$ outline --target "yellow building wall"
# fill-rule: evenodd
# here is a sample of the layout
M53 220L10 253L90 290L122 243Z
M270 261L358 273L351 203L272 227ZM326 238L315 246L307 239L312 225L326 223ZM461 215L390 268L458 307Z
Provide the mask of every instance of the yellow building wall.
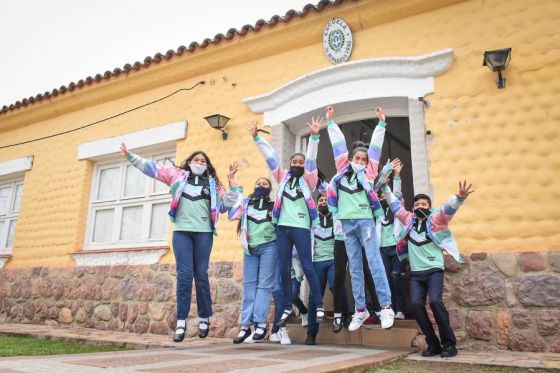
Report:
M452 47L457 57L450 70L435 79L435 93L426 97L431 106L426 112L426 122L433 135L429 146L430 172L436 204L442 203L457 190L458 181L464 178L475 184L476 191L457 215L451 226L458 239L462 252L501 252L554 250L560 248L560 177L560 110L556 104L560 91L560 35L557 21L560 17L560 2L523 0L501 1L385 1L373 0L349 3L282 24L221 43L131 75L114 78L85 89L92 91L79 110L37 121L17 125L19 112L0 116L0 145L49 135L95 121L166 95L204 79L207 84L145 108L98 125L47 140L0 150L0 161L34 154L34 167L26 175L13 255L6 267L71 266L75 263L69 254L83 249L93 165L91 161L77 161L77 149L79 144L182 120L189 122L187 138L177 142L177 161L198 149L206 150L224 183L228 165L232 160L245 161L250 165L240 171L239 178L247 190L256 178L267 174L264 161L253 145L246 129L248 121L263 119L241 103L244 98L268 92L293 79L330 65L322 49L322 30L328 19L341 16L351 26L354 36L353 60L399 55L414 56ZM241 254L234 226L222 216L218 225L219 236L214 241L212 261L241 260ZM495 85L497 75L481 65L484 50L513 47L511 64L505 73L507 88L498 90ZM210 128L202 117L219 112L232 118L228 125L229 139L223 142L220 133ZM174 75L186 78L160 86L154 86L154 76L165 82L173 81ZM112 98L128 81L130 94L117 98ZM64 99L55 97L46 107L52 111ZM172 252L162 257L162 262L173 262ZM83 99L78 91L65 96Z

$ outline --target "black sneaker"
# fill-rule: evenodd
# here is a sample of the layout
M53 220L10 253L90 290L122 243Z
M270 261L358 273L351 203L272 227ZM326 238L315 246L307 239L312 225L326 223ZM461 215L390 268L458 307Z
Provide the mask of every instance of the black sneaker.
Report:
M441 354L441 352L442 352L440 347L428 346L428 348L426 350L422 351L421 356L424 357L430 357Z
M442 358L448 358L456 356L458 352L455 346L447 346L442 348L441 355Z
M332 327L332 331L335 333L339 333L342 329L342 321L341 317L335 317L333 323Z
M267 328L265 327L260 327L258 326L252 336L252 339L255 341L262 341L267 333Z
M209 327L210 323L207 321L200 321L199 324L199 332L198 334L199 338L206 338L208 335L209 331ZM201 324L202 325L205 324L206 326L206 328L201 328Z
M241 329L238 335L233 339L233 343L236 344L244 343L242 342L251 335L251 329L249 328L245 329Z
M289 309L291 310L284 310L280 319L276 324L276 326L280 327L284 327L289 318L294 314L293 310Z
M316 345L316 335L312 334L308 334L305 343L307 345Z
M185 337L186 333L185 327L180 326L176 328L173 338L173 342L174 342L178 343L183 341ZM176 332L180 330L182 330L182 333L178 333Z

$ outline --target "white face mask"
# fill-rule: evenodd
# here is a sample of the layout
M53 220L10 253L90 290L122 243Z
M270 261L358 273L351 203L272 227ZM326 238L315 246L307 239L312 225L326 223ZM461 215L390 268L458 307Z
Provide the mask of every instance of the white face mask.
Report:
M194 163L191 162L189 166L193 174L198 175L202 175L207 169L207 165Z
M351 166L353 170L355 173L359 173L359 172L364 170L366 167L366 165L359 164L354 162L351 162Z

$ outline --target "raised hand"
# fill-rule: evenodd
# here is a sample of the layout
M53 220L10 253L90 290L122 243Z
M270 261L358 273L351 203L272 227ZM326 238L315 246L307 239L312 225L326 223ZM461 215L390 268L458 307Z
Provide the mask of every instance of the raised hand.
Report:
M324 120L322 117L318 117L316 118L312 118L312 120L311 124L309 123L307 123L308 126L312 135L318 135L322 126L324 122Z
M326 119L328 120L332 120L333 118L334 110L332 106L328 106L326 109Z
M385 122L385 115L383 109L379 107L378 106L375 110L377 116L380 122Z
M229 183L230 187L234 186L238 186L238 183L234 175L238 172L239 168L239 162L235 161L233 163L229 165L228 175L227 176Z
M459 191L457 194L457 196L461 199L466 199L470 194L475 192L475 190L473 188L471 191L472 184L469 184L467 188L467 182L466 180L462 182L459 182Z
M399 158L397 158L393 160L392 159L391 163L396 176L400 176L400 175L403 165Z
M252 137L256 137L258 135L257 126L258 122L256 121L255 121L251 123L248 128L249 132L250 133Z
M120 147L121 151L121 154L123 157L127 157L129 153L129 151L125 143L121 143Z

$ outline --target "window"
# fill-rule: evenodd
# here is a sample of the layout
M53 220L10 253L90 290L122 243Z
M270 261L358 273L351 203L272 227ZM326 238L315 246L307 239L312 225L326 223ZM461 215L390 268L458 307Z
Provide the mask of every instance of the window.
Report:
M13 247L17 222L23 190L23 179L10 182L0 182L0 254L7 254L11 253Z
M85 249L125 248L158 246L167 245L169 221L167 214L171 199L168 186L145 175L126 160L111 163L103 163L99 162L95 164ZM173 165L175 158L174 153L158 153L143 157L165 165Z

